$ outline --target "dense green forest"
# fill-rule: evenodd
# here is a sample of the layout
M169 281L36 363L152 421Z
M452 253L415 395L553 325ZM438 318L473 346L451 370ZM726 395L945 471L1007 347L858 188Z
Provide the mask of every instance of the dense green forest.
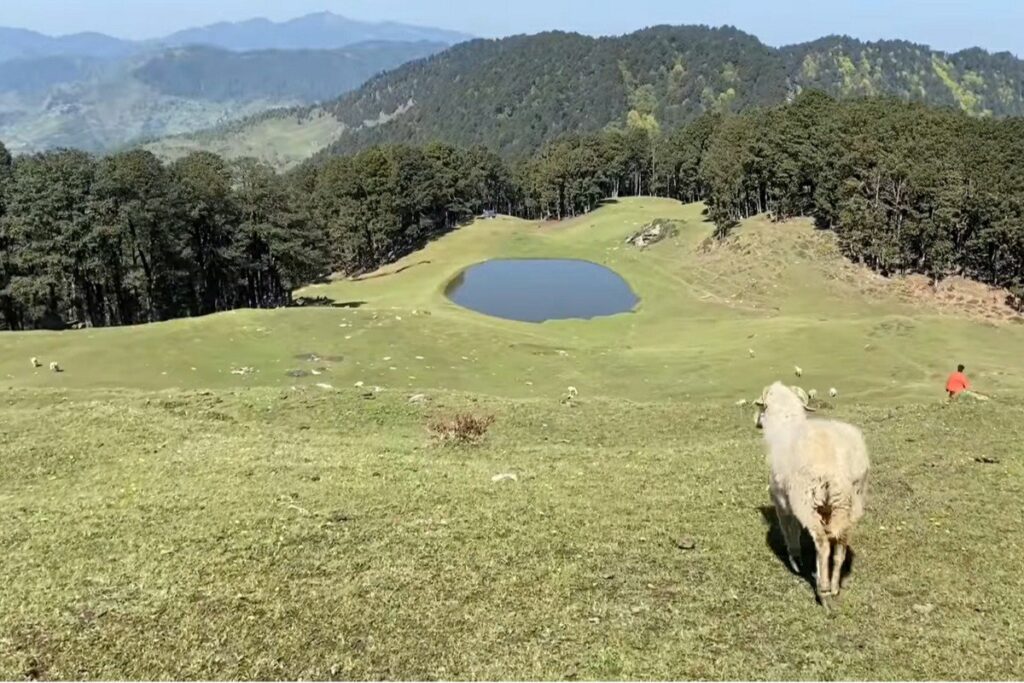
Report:
M906 41L866 42L835 36L778 49L764 45L755 37L730 27L660 26L619 37L596 38L560 32L463 43L428 59L405 65L324 106L349 128L327 153L351 153L377 144L439 141L466 146L481 143L511 157L524 156L568 133L594 133L629 116L642 117L669 130L707 113L740 113L756 108L783 104L804 90L819 90L835 97L894 96L904 100L957 108L978 117L1024 115L1024 63L1009 53L991 54L977 48L949 55Z
M250 159L230 164L210 153L194 153L166 167L147 151L132 151L99 159L76 151L59 151L16 159L0 152L0 327L18 329L68 324L117 325L204 314L232 308L289 305L293 289L335 271L362 273L410 252L487 209L529 218L559 219L581 214L618 195L658 195L705 203L721 237L743 218L761 212L780 218L812 215L822 228L834 230L846 255L885 274L924 273L938 280L956 273L1009 289L1020 301L1024 293L1024 118L987 119L885 97L841 101L809 90L789 104L735 115L704 114L689 124L666 130L639 116L594 134L562 136L527 158L510 162L484 147L386 145L348 156L326 157L283 176Z
M322 240L314 234L304 216L293 209L292 191L281 177L258 165L243 162L231 167L213 155L198 153L168 168L147 152L130 152L99 159L79 151L56 151L15 160L0 152L0 317L7 328L61 327L67 324L119 325L196 315L243 306L275 306L290 301L290 288L308 281L323 271Z

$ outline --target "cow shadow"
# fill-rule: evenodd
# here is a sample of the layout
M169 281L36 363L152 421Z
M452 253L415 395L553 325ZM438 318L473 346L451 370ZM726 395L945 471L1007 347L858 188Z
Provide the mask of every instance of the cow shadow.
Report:
M315 307L324 307L350 309L359 309L368 302L362 301L356 301L340 302L325 296L319 296L317 297L300 297L295 299L292 303L292 307L300 308Z
M791 573L795 573L789 565L788 555L780 523L774 506L760 506L759 510L764 521L768 526L766 533L766 544L776 556L780 563ZM798 575L806 581L812 590L817 589L813 575L816 565L816 554L813 541L806 530L802 528L800 539L800 571ZM849 547L841 573L844 587L847 579L852 572L855 560L855 551Z

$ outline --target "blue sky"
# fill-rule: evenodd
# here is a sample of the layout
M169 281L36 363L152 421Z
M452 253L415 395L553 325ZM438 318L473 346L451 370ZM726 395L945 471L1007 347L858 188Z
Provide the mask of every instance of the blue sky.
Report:
M523 0L269 0L0 0L0 25L30 28L52 34L91 30L132 38L153 37L193 25L261 16L279 19L325 10L365 20L394 20L452 28L487 37L553 29L573 30L593 34L617 34L658 23L732 24L774 45L803 41L832 33L844 33L865 39L902 38L950 51L975 45L1024 55L1024 3L1020 0Z

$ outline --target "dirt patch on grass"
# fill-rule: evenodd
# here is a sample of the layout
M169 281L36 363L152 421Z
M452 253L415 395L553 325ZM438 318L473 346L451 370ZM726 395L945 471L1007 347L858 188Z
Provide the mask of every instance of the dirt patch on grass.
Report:
M791 267L806 264L817 270L822 282L833 288L848 290L867 300L887 300L918 308L924 307L933 311L996 324L1022 322L1024 318L1011 304L1012 298L1009 291L957 276L934 283L924 275L885 277L848 259L840 252L834 233L815 229L806 218L774 223L764 219L753 219L723 240L706 239L696 248L700 265L709 272L704 284L724 302L738 307L757 309L769 308Z
M959 314L980 320L998 323L1007 323L1021 320L1022 316L1009 305L1010 294L1007 290L994 287L959 276L951 277L933 284L930 279L920 274L891 279L892 286L903 300L909 303L927 303L944 312Z

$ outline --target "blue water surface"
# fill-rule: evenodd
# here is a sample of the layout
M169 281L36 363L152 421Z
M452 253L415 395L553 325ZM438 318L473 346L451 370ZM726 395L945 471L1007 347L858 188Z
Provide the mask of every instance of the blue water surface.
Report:
M497 259L472 266L458 275L447 287L446 295L458 305L494 317L534 323L562 319L588 319L633 311L640 300L625 280L612 270L590 261L562 259Z

